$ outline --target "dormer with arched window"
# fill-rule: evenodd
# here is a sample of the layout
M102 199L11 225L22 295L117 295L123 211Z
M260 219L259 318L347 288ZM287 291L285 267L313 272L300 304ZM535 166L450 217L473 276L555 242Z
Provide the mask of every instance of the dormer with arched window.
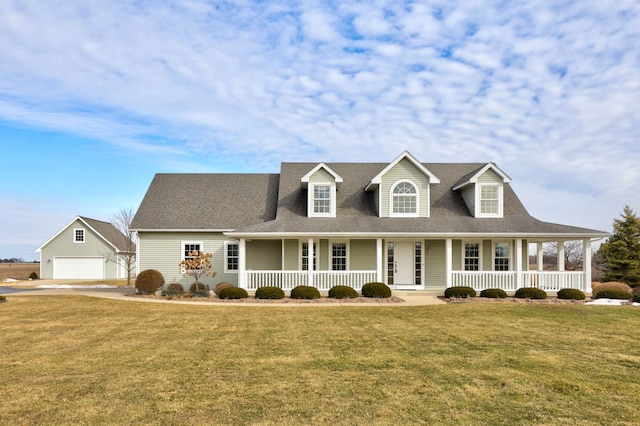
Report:
M405 151L370 181L365 190L373 192L377 207L379 217L430 217L430 185L440 183L440 180L409 153Z

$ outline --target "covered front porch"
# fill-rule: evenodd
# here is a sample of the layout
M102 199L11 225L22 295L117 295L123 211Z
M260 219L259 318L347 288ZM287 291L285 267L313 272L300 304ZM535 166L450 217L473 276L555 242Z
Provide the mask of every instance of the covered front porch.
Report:
M523 287L535 287L552 293L563 288L575 288L587 293L591 293L591 238L580 239L584 257L581 270L566 271L564 263L564 240L537 237L535 242L524 238L431 238L404 236L369 238L346 238L342 236L324 237L313 237L273 239L238 239L238 286L255 291L258 287L273 286L288 290L300 285L313 286L324 292L337 285L345 285L359 290L368 282L382 282L397 290L425 290L442 293L449 286L469 286L478 291L491 288L498 288L511 292ZM557 248L557 264L554 270L543 270L543 242L553 242ZM530 247L537 247L536 263L530 267Z

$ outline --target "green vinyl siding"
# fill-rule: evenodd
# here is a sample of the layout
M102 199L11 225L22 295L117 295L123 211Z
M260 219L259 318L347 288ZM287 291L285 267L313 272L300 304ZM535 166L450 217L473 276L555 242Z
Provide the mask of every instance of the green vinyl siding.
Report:
M220 233L139 232L138 237L139 261L139 271L154 269L162 273L165 280L165 285L171 283L180 283L187 288L194 282L194 278L190 276L184 277L181 272L179 264L182 259L182 243L186 241L195 242L202 242L201 250L212 254L212 270L218 273L214 278L208 276L199 280L211 287L220 282L229 282L237 285L237 273L224 273L224 242L228 240L225 236Z
M350 250L350 261L349 270L376 270L376 240L351 240L349 244Z
M452 270L457 271L462 270L462 240L452 240Z
M246 243L246 266L247 270L281 270L282 264L282 244L281 240L254 240Z
M332 175L322 168L318 169L314 174L309 177L309 182L310 182L319 183L317 182L324 183L322 182L330 183L335 181L335 179Z
M424 243L424 265L425 289L442 288L446 288L446 255L445 240L426 240Z
M471 215L475 215L475 185L469 185L461 189L461 194L468 208Z
M286 239L284 242L284 249L283 270L299 270L299 251L298 253L299 244L298 240L290 239Z
M40 277L44 279L49 279L53 278L53 257L105 257L106 254L115 255L115 250L87 226L79 220L77 220L63 230L43 247L41 251ZM114 280L117 276L117 266L113 261L105 262L105 278ZM84 243L74 243L75 229L84 229Z
M382 183L380 187L380 192L382 212L381 217L390 217L390 192L392 187L400 180L408 180L414 183L419 194L419 217L429 217L429 179L406 158L400 161L385 174L382 178Z
M317 252L318 262L318 270L329 270L329 256L330 258L329 249L329 241L326 239L322 239L317 246L318 254Z
M482 254L483 258L482 261L482 270L487 271L494 271L493 262L493 245L491 240L483 240L482 245Z
M481 184L484 183L498 183L502 182L502 178L492 170L490 168L481 175L479 176L477 182Z

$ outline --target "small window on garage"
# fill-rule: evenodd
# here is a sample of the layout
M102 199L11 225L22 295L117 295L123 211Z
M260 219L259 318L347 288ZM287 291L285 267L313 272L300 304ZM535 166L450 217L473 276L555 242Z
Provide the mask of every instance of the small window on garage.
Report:
M84 243L85 241L85 230L82 228L75 228L74 231L74 243Z

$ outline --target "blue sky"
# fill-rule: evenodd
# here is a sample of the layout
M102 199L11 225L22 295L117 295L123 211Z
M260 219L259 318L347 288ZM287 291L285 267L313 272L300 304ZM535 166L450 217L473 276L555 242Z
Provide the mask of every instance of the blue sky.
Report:
M495 162L514 179L512 185L531 214L543 220L609 231L625 204L640 210L640 1L424 1L232 1L23 1L3 0L0 4L0 137L2 157L0 202L0 257L37 258L36 249L78 214L107 221L120 208L137 208L155 172L278 172L280 161L391 161L405 149L424 162Z

